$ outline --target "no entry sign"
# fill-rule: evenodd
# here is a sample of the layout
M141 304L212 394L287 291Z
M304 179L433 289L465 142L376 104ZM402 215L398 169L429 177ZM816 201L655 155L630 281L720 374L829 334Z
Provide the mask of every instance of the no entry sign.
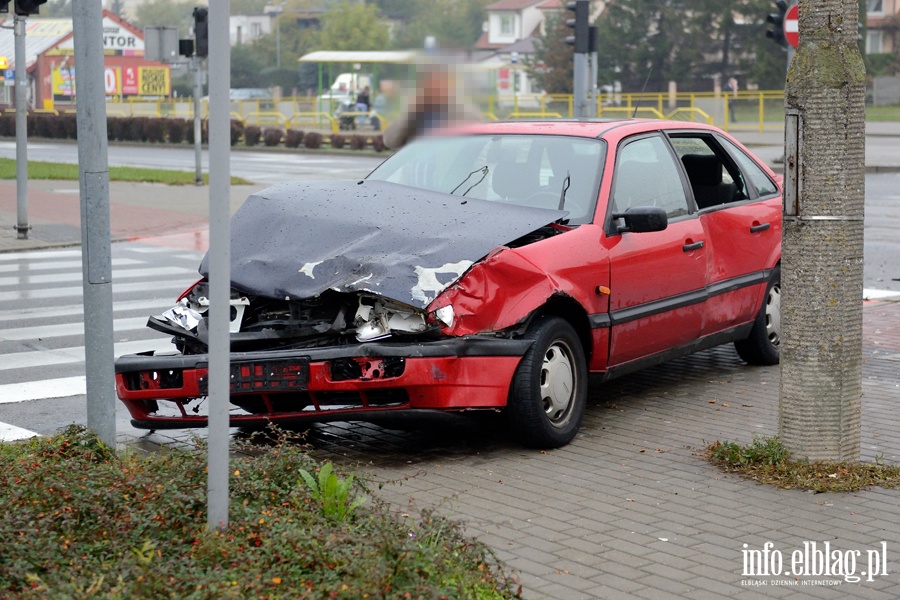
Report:
M798 18L799 12L798 5L794 5L789 8L785 15L783 23L784 35L786 40L793 48L797 48L799 43L799 23Z

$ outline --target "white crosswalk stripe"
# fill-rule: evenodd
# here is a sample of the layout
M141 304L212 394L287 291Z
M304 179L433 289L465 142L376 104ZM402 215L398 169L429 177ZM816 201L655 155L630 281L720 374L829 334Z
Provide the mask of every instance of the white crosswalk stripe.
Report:
M27 418L21 417L33 403L44 400L72 398L75 402L85 395L86 381L84 370L84 327L81 276L81 248L19 252L0 254L0 409L3 415L0 421L0 442L25 439L39 434L29 429ZM157 315L171 306L179 294L199 278L197 271L201 253L134 242L118 244L112 246L114 352L116 356L145 351L175 351L169 337L146 328L147 316Z

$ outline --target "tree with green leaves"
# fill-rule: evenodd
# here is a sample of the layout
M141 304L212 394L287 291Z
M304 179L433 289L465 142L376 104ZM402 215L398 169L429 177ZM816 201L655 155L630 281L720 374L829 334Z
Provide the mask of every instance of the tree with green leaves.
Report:
M151 27L178 27L179 36L186 38L193 23L192 13L196 3L191 0L155 0L139 4L134 10L134 18L130 21L140 28Z
M725 79L732 76L757 83L762 88L779 88L783 85L785 58L784 51L765 36L765 17L775 6L768 0L630 0L626 2L620 0L608 3L596 24L598 28L599 78L601 84L618 80L626 90L639 91L649 76L648 91L665 91L669 81L678 81L680 89L695 90L711 89L714 77Z
M373 4L348 3L344 2L329 9L321 16L321 30L314 35L317 49L339 51L350 51L385 50L389 44L389 31L387 25L382 21L379 9Z
M466 49L472 48L482 32L482 26L486 17L485 8L491 0L431 0L427 3L418 3L413 11L406 27L399 32L395 40L395 46L401 48L422 48L426 36L433 36L439 48ZM402 6L396 2L387 4L386 12L392 4Z
M546 35L539 37L535 40L535 53L526 59L526 68L529 75L541 90L551 94L571 94L573 89L573 75L574 67L572 46L566 44L565 40L572 30L565 24L566 18L561 14L549 15L546 24Z

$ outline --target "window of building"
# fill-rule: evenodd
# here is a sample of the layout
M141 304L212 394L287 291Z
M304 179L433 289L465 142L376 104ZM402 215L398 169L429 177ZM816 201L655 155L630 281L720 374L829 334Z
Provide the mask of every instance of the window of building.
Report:
M884 10L883 5L883 0L867 0L867 14L883 14Z
M514 35L514 19L513 15L500 15L500 30L501 34L505 36L509 36Z
M878 54L883 52L883 31L879 30L867 30L866 43L866 50L867 54Z

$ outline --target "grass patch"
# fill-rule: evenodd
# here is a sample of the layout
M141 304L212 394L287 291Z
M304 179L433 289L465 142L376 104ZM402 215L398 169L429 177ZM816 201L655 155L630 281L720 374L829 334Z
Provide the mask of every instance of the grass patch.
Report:
M463 536L461 526L429 512L417 518L397 514L352 478L339 476L327 465L317 465L302 449L282 438L268 447L254 446L231 459L230 526L223 534L206 530L206 453L174 450L142 456L131 450L115 453L81 427L71 426L54 437L0 445L0 500L6 512L0 523L0 591L12 598L173 598L208 599L279 598L459 598L485 600L521 597L521 591L486 547ZM315 487L305 483L303 473L319 479Z
M793 459L777 437L772 438L758 437L750 444L743 446L733 442L715 442L706 447L707 459L729 472L737 473L748 479L786 489L800 489L818 492L851 492L874 486L889 488L900 488L900 466L887 465L879 460L874 463L835 463L802 461Z
M148 183L159 183L171 185L195 185L195 172L128 167L109 167L109 181L122 181ZM79 178L78 165L72 164L62 164L38 161L28 161L28 178L35 180L71 180L76 182ZM15 160L0 158L0 179L16 179ZM231 176L231 185L249 185L252 183L240 177ZM208 184L208 174L202 174L204 183Z
M900 106L866 106L866 115L867 121L900 121Z

